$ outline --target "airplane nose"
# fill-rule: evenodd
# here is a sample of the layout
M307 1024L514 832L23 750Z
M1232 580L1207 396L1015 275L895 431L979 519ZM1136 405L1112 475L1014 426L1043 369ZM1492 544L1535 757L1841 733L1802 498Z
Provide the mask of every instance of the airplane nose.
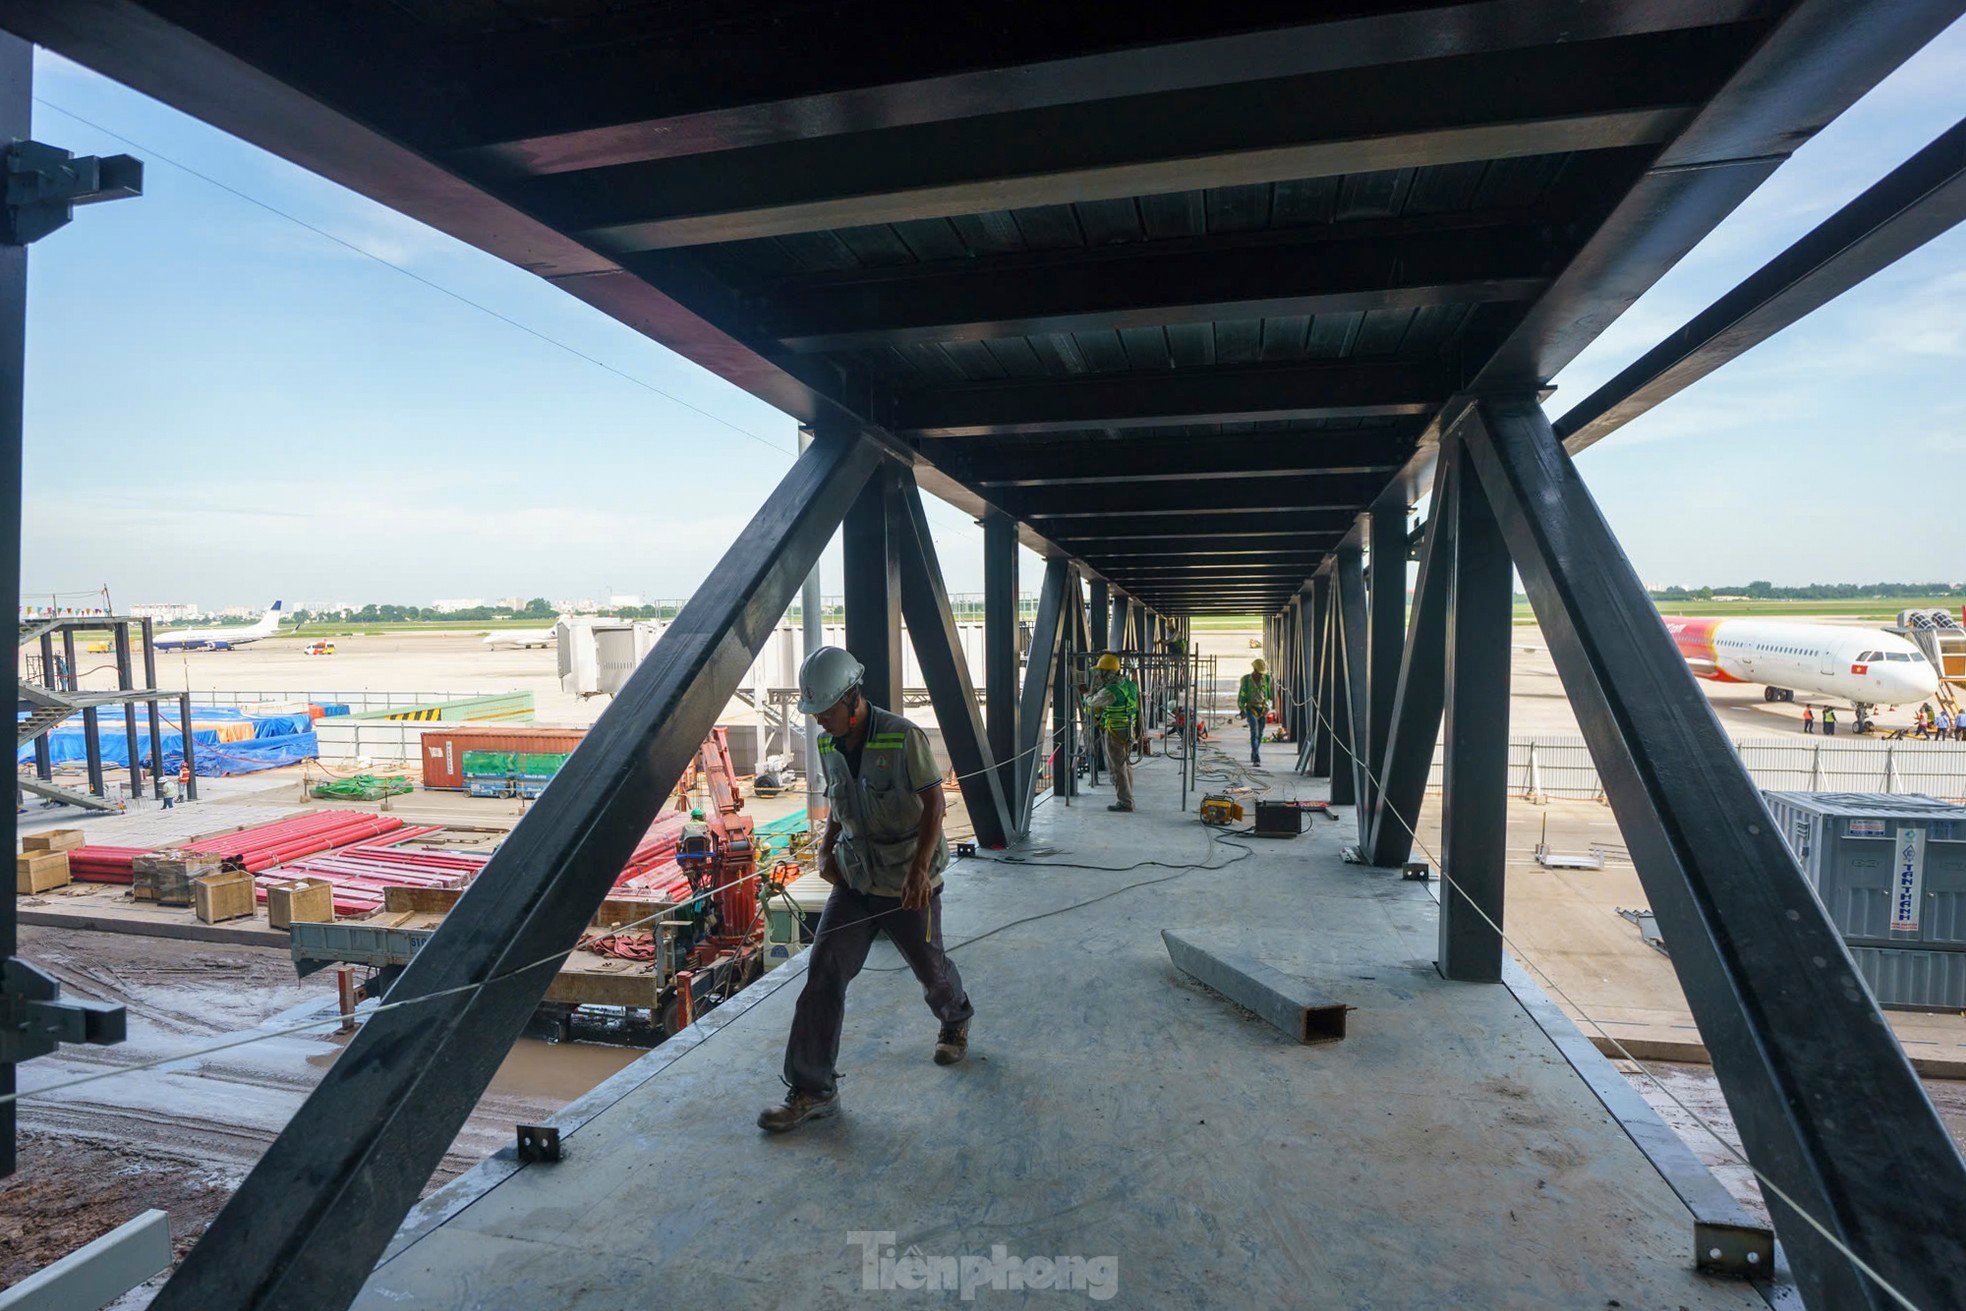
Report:
M1891 681L1898 686L1899 705L1917 701L1936 695L1938 688L1937 672L1928 665L1921 665L1905 670L1892 670Z

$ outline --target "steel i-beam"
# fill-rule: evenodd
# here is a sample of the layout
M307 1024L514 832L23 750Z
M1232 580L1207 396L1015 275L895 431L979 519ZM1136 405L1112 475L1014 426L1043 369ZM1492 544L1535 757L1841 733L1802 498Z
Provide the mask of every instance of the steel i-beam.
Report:
M1465 982L1498 982L1502 972L1506 871L1510 666L1513 623L1513 567L1495 515L1471 467L1459 434L1451 430L1443 448L1453 482L1448 498L1436 497L1436 521L1452 525L1454 538L1447 606L1443 796L1441 810L1441 874L1437 966L1444 977Z
M1018 707L1018 541L1016 520L993 508L983 518L985 639L984 652L988 737L999 772L1000 785L1006 797L1017 798L1019 771L1017 719ZM1021 811L1021 804L1012 805L1013 817Z
M862 686L869 700L896 713L901 713L904 670L901 642L900 561L889 534L896 498L895 465L886 464L867 483L848 511L841 527L844 580L844 637L847 648L866 668Z
M949 758L957 773L965 805L979 844L997 849L1005 846L1014 827L979 707L949 602L933 539L912 474L896 467L895 512L888 531L901 563L902 609Z
M1070 565L1064 558L1047 560L1019 703L1012 811L1018 833L1027 833L1035 800L1035 781L1043 764L1056 746L1043 733L1046 699L1052 692L1053 672L1067 626L1064 621ZM1055 774L1069 771L1069 764L1061 763ZM1054 726L1064 723L1062 716L1054 718Z
M1966 1164L1873 1000L1837 929L1810 886L1601 513L1535 399L1488 399L1459 427L1545 634L1733 1117L1807 1305L1822 1307L1966 1307ZM1861 1271L1843 1248L1857 1254L1898 1296Z
M881 457L873 443L837 432L823 433L793 466L539 798L387 995L392 1004L428 999L368 1018L153 1302L158 1311L310 1311L349 1304L421 1191L643 835Z
M1379 769L1383 787L1375 792L1370 833L1363 852L1366 863L1377 866L1401 866L1410 858L1415 837L1409 825L1416 825L1443 713L1447 596L1455 544L1452 519L1433 516L1430 521L1417 577L1413 606L1396 681L1392 722ZM1435 487L1436 497L1451 498L1455 493L1455 472L1445 469ZM1403 552L1397 562L1402 589L1406 560Z

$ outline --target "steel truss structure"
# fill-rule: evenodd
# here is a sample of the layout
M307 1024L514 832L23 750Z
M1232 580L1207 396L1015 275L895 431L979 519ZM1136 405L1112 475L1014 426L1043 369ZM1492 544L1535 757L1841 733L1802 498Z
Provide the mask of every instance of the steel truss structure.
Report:
M1011 5L998 22L886 0L817 7L773 0L713 14L667 5L11 0L0 25L538 274L791 415L815 437L567 766L389 996L430 1000L371 1020L270 1150L155 1303L159 1308L340 1306L355 1293L658 804L835 531L844 538L847 632L875 699L898 705L904 615L980 841L1006 843L1027 827L1044 757L1056 796L1073 794L1074 667L1103 650L1192 650L1194 616L1263 614L1282 730L1337 805L1355 807L1362 860L1402 862L1436 732L1448 742L1439 967L1452 980L1500 978L1510 570L1528 586L1806 1299L1822 1307L1891 1305L1880 1279L1922 1306L1966 1306L1966 1170L1574 469L1572 454L1960 220L1962 130L1948 132L1551 426L1540 407L1548 381L1808 139L1959 16L1957 0L1539 0L1217 8ZM926 492L982 523L988 703L979 711L922 508ZM0 244L0 423L17 552L25 247ZM1021 686L1016 679L1016 546L1044 557L1044 586ZM10 136L27 137L26 65L16 57L0 102ZM1417 594L1405 604L1412 509L1426 502Z

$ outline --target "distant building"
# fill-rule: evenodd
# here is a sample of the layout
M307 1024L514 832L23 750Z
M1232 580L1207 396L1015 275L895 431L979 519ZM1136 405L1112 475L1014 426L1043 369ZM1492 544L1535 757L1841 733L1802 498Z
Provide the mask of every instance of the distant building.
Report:
M362 608L354 602L344 600L337 602L296 602L290 608L294 611L320 616L335 615L349 616Z
M202 612L192 603L144 603L132 605L128 610L131 615L138 618L147 618L161 622L179 622L195 618Z
M561 614L596 614L603 608L592 599L566 599L554 602L554 609Z
M227 606L213 613L215 617L222 619L250 619L257 618L262 611L258 608L247 606Z
M609 597L608 605L612 608L637 608L645 605L641 594L616 594Z
M516 596L510 596L497 599L493 604L496 609L517 611L522 609L526 606L528 599Z
M433 601L430 608L440 613L451 613L463 610L486 608L490 605L484 598L454 598Z

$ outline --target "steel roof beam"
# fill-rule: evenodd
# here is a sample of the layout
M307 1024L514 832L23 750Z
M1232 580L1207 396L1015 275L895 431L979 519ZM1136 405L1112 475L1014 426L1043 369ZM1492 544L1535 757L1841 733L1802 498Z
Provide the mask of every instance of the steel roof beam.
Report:
M832 134L902 126L1418 60L1742 21L1779 12L1780 0L1627 0L1617 5L1578 5L1572 0L1496 0L1303 24L1300 4L1245 5L1238 16L1251 31L1216 36L1217 14L1205 7L1084 5L1046 12L1046 23L964 24L957 40L914 0L856 5L854 22L882 39L841 42L839 14L826 7L791 7L752 20L718 11L713 39L676 32L673 7L649 7L652 24L612 6L472 42L456 53L461 61L498 70L501 95L472 115L479 145L453 149L460 165L508 173L553 173Z
M1234 551L1164 553L1115 553L1088 547L1082 550L1084 558L1105 571L1166 565L1171 566L1204 565L1216 562L1289 561L1314 566L1322 557L1322 549L1301 544L1290 546L1280 544L1277 548Z
M1033 518L1101 516L1123 524L1132 516L1235 510L1282 510L1362 505L1387 483L1383 476L1367 474L1336 477L1319 476L1291 478L1257 476L1236 480L1118 485L1024 488L1003 497L1006 507Z
M1657 157L1649 171L1619 199L1612 211L1480 371L1475 391L1534 387L1554 376L1812 136L1959 17L1957 0L1905 0L1889 5L1850 4L1847 0L1800 0Z
M1724 295L1611 380L1562 415L1554 427L1572 454L1584 449L1927 242L1966 219L1966 120L1961 121Z
M767 292L758 331L794 351L817 352L1285 316L1525 300L1539 294L1560 257L1554 230L1545 226L1472 226L1397 237L1335 240L1330 232L1293 232L1295 243L1235 242L1167 252L1160 243L1132 243L1116 251L1072 252L1074 261L1036 260L1014 270L972 264L911 274L888 271Z
M1415 416L1429 413L1455 391L1455 373L1445 366L1403 363L1319 362L1290 365L1107 374L1055 381L1003 383L903 392L896 396L887 429L910 437L951 437L1075 430L1092 427L1125 428L1176 423L1363 416Z
M1005 447L987 439L939 442L933 452L940 467L971 485L988 488L1236 478L1254 475L1305 476L1390 472L1403 466L1416 441L1410 432L1395 429L1334 432L1315 430L1203 438L1107 436Z
M1375 171L1657 144L1673 138L1737 61L1750 30L1718 29L1415 62L839 135L510 180L499 188L516 203L608 253L666 249L1046 205Z

